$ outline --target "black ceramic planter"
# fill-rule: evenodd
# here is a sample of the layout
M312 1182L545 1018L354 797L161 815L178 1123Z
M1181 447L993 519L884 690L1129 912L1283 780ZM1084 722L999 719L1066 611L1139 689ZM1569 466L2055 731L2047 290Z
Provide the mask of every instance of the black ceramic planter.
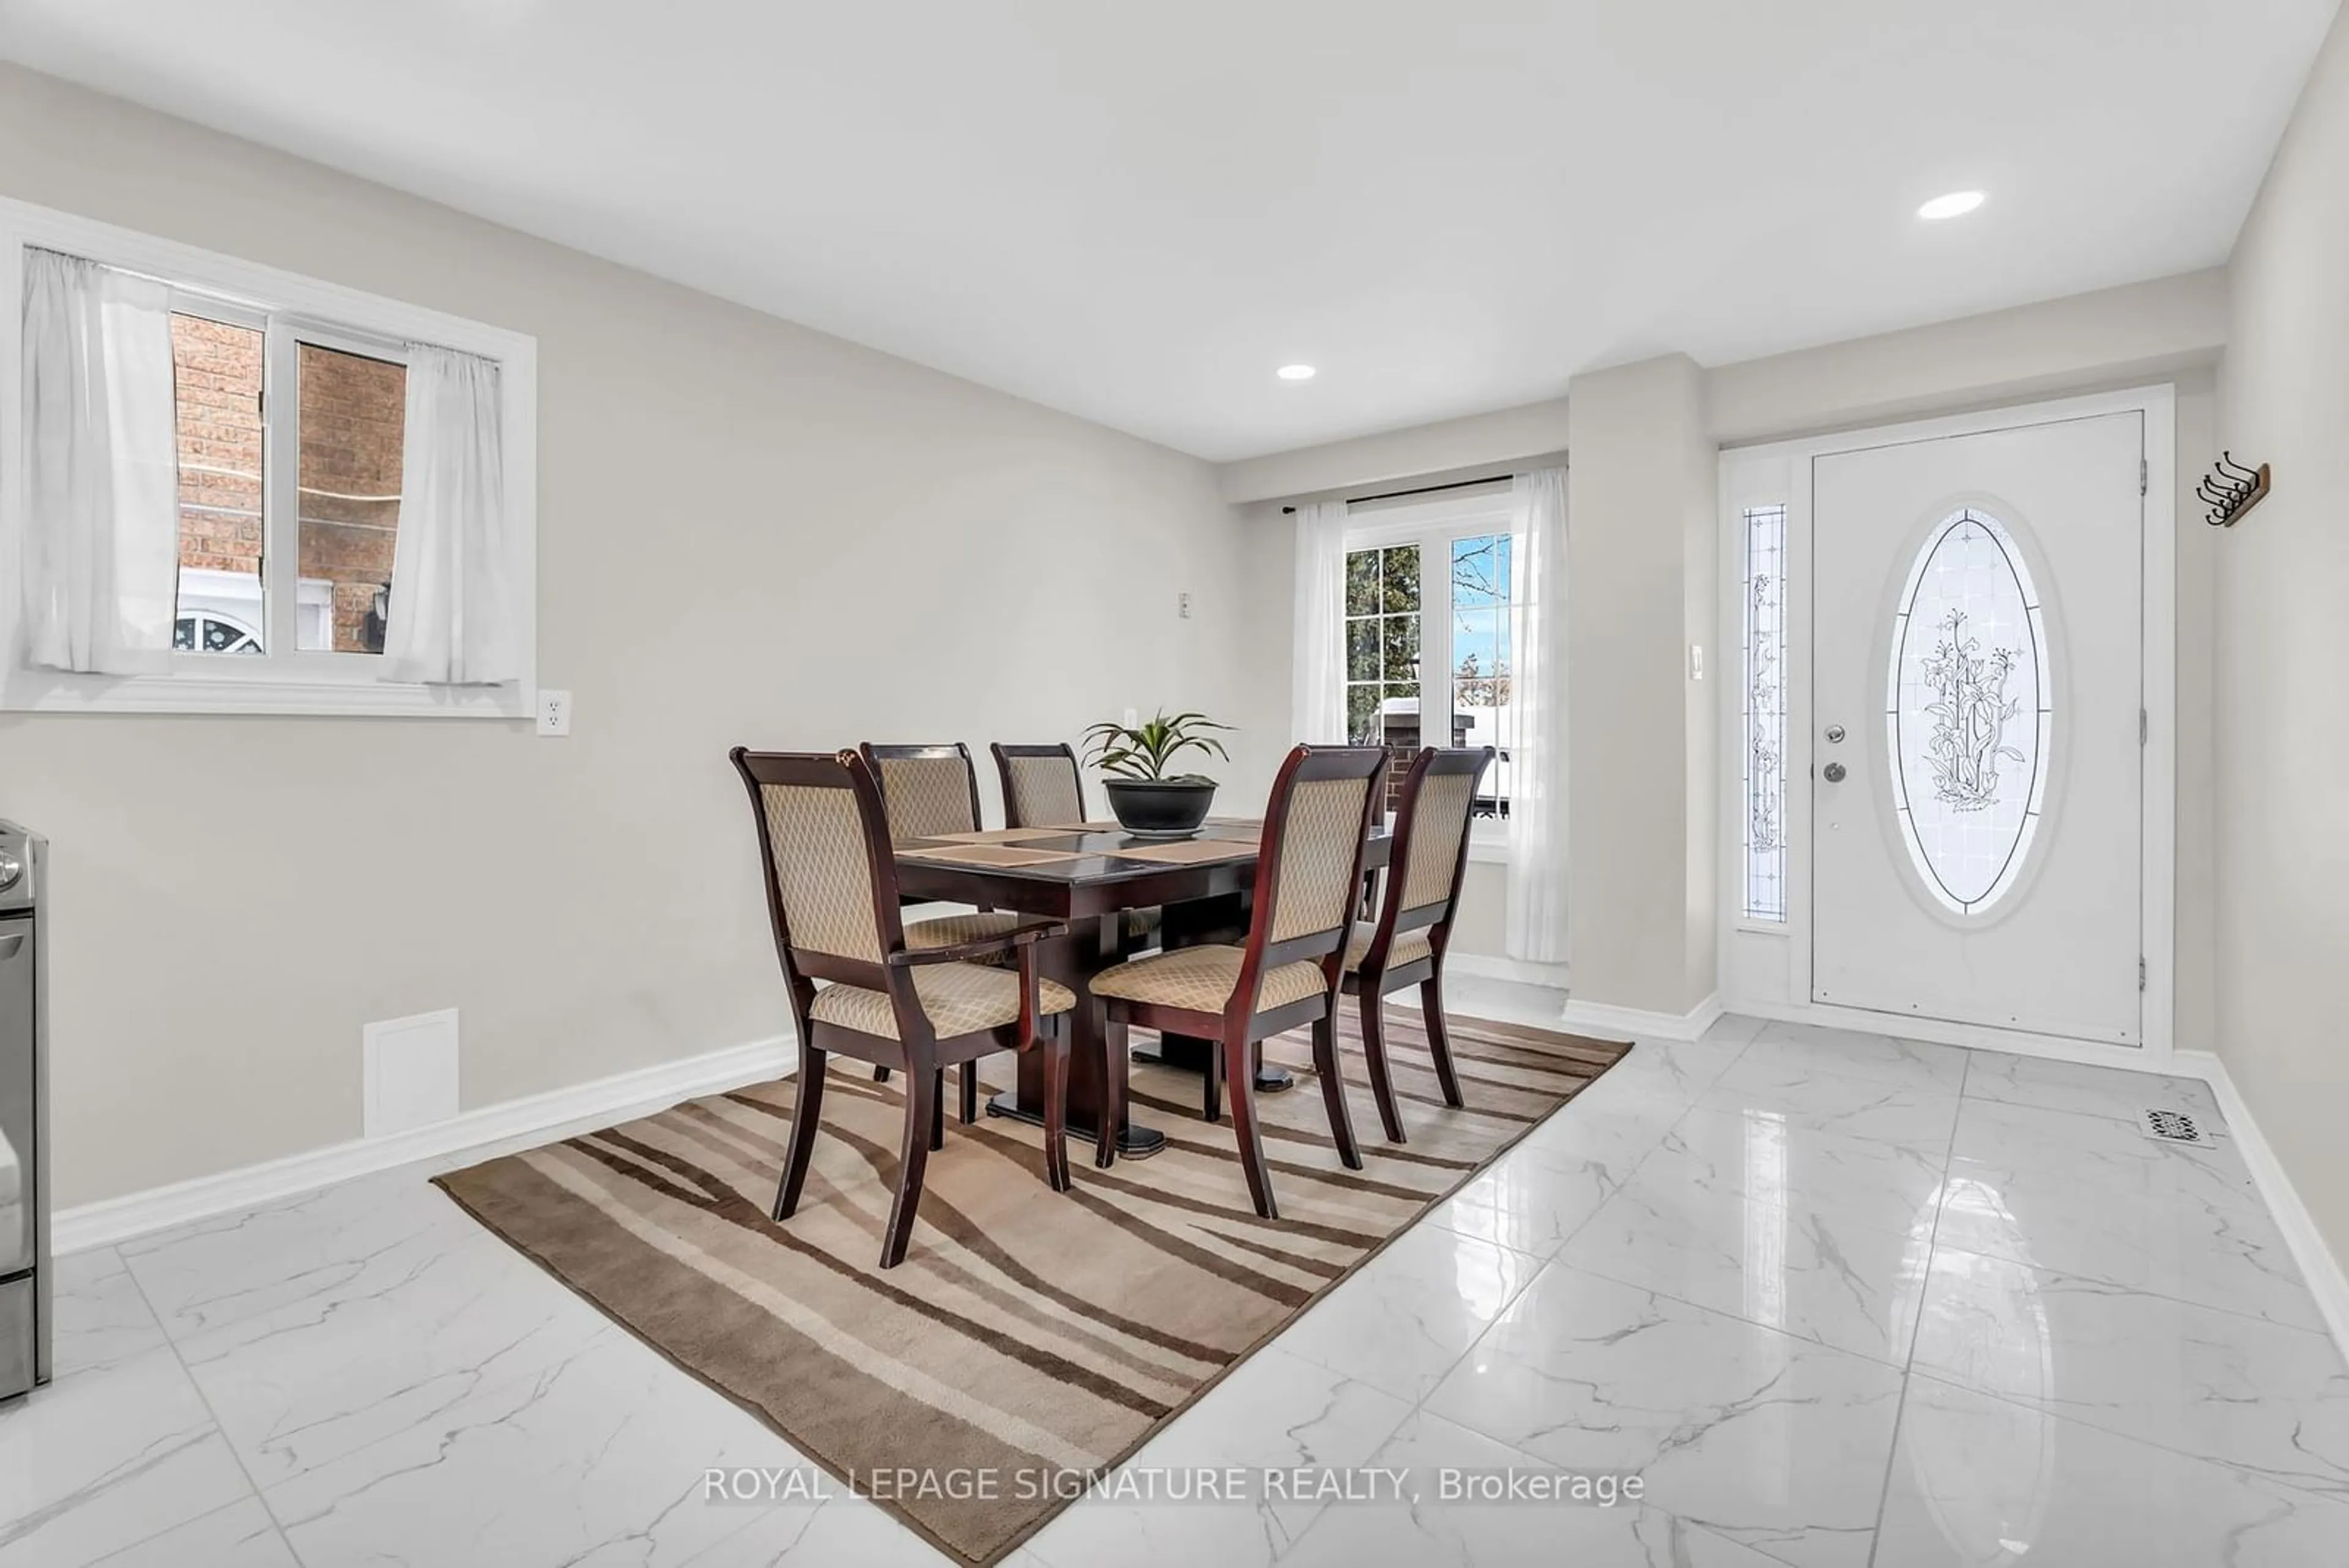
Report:
M1131 833L1155 836L1175 836L1198 830L1207 815L1216 786L1211 780L1132 780L1111 778L1105 784L1112 807L1119 822Z

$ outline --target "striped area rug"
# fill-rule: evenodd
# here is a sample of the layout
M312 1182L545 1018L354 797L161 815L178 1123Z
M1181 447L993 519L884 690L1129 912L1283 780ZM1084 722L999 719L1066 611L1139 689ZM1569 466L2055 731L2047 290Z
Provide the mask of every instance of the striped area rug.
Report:
M1337 1160L1302 1032L1267 1043L1267 1054L1298 1074L1293 1090L1258 1097L1282 1219L1261 1221L1251 1208L1228 1127L1202 1120L1196 1076L1137 1064L1132 1113L1169 1137L1159 1156L1097 1171L1088 1145L1071 1140L1074 1193L1056 1196L1042 1183L1039 1130L987 1116L970 1128L951 1120L945 1149L930 1156L919 1221L906 1262L885 1273L876 1267L903 1117L897 1085L876 1085L862 1064L834 1063L802 1208L783 1226L768 1220L794 1098L790 1078L683 1104L647 1118L454 1172L438 1183L481 1221L682 1367L759 1414L840 1482L902 1468L996 1475L993 1497L932 1497L884 1502L926 1539L965 1563L994 1563L1065 1506L1063 1475L1116 1464L1319 1295L1620 1057L1629 1047L1462 1017L1450 1026L1467 1109L1442 1105L1415 1004L1389 1004L1389 1045L1410 1142L1387 1145L1366 1086L1350 1000L1342 1033L1363 1171L1348 1171ZM990 1075L1008 1082L1010 1059L997 1058Z

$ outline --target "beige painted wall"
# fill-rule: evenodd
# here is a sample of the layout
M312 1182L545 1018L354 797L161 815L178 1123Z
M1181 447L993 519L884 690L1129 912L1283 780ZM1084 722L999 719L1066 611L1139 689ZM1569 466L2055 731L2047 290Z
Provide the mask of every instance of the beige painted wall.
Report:
M1506 866L1499 862L1471 860L1465 870L1460 906L1451 937L1453 952L1496 959L1506 956Z
M1718 490L1716 452L1705 430L1703 370L1678 354L1578 377L1569 385L1568 722L1570 961L1572 994L1577 1001L1681 1015L1699 1006L1714 990L1714 681L1692 678L1690 643L1713 644Z
M1232 462L1219 469L1219 485L1226 499L1236 504L1283 499L1390 481L1419 483L1468 476L1467 472L1565 451L1568 435L1568 402L1559 399Z
M1721 444L1733 445L2098 389L2158 381L2215 363L2229 325L2226 272L2216 268L1709 369L1705 396L1712 434ZM1502 472L1566 452L1569 400L1558 399L1227 463L1217 472L1226 500L1245 504Z
M2214 363L2227 337L2227 283L2224 269L2209 269L1715 368L1708 373L1708 401L1713 436L1726 446L2049 398L2074 392L2158 382Z
M537 335L541 349L541 670L577 701L574 736L543 741L523 726L486 722L67 716L0 717L0 805L54 836L55 1124L59 1200L67 1206L358 1137L362 1023L453 1004L464 1014L463 1103L471 1107L777 1034L785 1023L742 794L724 758L732 743L816 749L877 739L1072 739L1086 720L1166 701L1242 714L1263 673L1246 651L1241 532L1206 465L1160 448L305 163L11 67L0 66L0 192ZM1176 619L1174 597L1196 595L1195 619ZM292 852L328 843L332 865Z
M2233 316L2220 387L2223 441L2248 462L2271 463L2276 488L2258 510L2216 541L2218 581L2215 680L2218 822L2217 940L2218 1046L2242 1095L2337 1259L2349 1259L2349 1152L2339 1129L2349 1103L2349 1039L2336 987L2349 946L2349 739L2344 739L2343 674L2349 661L2349 19L2334 23L2231 260Z

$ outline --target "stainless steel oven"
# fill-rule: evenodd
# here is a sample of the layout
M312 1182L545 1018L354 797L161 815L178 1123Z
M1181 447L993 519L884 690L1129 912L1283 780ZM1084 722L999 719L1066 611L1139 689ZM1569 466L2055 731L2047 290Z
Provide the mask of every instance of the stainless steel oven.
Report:
M46 877L46 842L15 824L0 820L0 1400L21 1396L50 1379L51 1290L47 1102L47 991L40 903Z

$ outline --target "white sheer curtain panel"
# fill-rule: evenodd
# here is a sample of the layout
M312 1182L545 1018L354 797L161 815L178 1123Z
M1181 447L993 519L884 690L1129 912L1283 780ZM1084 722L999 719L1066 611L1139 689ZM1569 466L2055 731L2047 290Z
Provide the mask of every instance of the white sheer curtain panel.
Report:
M513 541L504 505L500 370L494 362L441 348L416 345L408 365L401 503L385 636L382 677L388 680L451 685L492 684L518 680L523 673L523 636L514 583Z
M174 372L169 290L164 284L36 247L26 252L23 377L27 509L21 559L26 661L44 668L115 675L160 672L170 666L177 602L178 513Z
M1512 643L1516 659L1511 698L1516 719L1512 755L1505 940L1508 956L1524 961L1563 964L1568 959L1568 854L1565 663L1567 520L1565 469L1552 468L1517 475L1512 481Z
M1295 635L1299 640L1293 663L1292 741L1310 744L1344 744L1348 739L1344 701L1344 604L1346 504L1343 500L1299 505L1295 514Z

